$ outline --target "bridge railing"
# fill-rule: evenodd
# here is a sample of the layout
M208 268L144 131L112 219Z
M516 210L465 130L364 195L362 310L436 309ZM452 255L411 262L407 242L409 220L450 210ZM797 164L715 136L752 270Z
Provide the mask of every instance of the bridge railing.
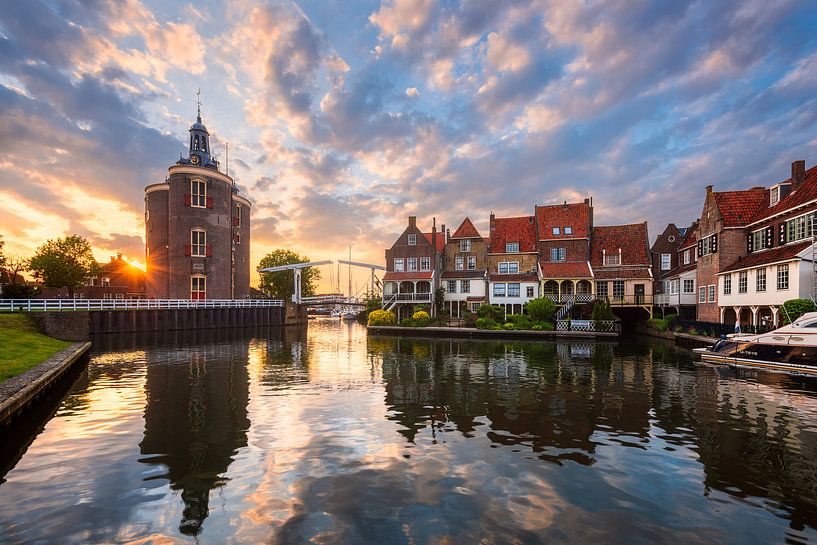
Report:
M166 309L226 308L258 308L283 307L285 303L281 300L261 299L208 299L198 300L176 299L0 299L0 312L34 312L38 311L117 310Z

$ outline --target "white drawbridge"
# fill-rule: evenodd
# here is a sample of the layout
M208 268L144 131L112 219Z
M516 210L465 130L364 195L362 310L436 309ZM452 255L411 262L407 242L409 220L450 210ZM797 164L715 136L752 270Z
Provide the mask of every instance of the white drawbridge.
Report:
M317 305L332 304L355 305L362 305L366 303L362 298L356 297L351 293L347 296L335 295L304 297L302 295L302 273L303 269L311 267L316 267L333 264L333 260L325 260L310 262L261 268L257 269L259 273L270 272L278 272L292 270L294 274L294 292L292 297L292 301L297 304ZM357 267L369 268L371 271L371 290L373 294L375 287L380 285L380 281L376 276L375 271L379 270L386 271L385 267L379 265L357 262L346 260L338 260L339 263Z

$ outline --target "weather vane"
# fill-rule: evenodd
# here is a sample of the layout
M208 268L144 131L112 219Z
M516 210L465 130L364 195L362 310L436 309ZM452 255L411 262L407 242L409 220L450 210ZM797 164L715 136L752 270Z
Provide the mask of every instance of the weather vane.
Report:
M197 115L200 119L200 109L201 105L200 96L200 88L198 88L196 93L197 97Z

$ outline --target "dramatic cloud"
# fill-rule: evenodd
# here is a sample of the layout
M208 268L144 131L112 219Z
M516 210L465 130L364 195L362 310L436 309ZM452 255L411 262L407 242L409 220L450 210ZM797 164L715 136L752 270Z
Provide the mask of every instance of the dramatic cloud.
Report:
M138 0L8 2L0 15L0 227L10 249L29 252L46 238L75 232L89 237L100 260L121 250L130 258L143 259L143 186L160 180L185 147L186 131L195 114L196 89L202 90L204 120L213 135L212 146L228 169L253 204L252 261L283 245L316 259L340 257L352 244L355 260L382 262L384 250L412 214L429 230L433 219L454 228L466 214L484 231L489 213L527 215L535 204L594 197L597 224L648 221L653 236L669 221L684 225L698 217L706 184L725 189L772 183L786 177L791 160L817 161L817 43L811 37L817 13L809 4L793 0L722 2L503 0L384 0L380 3L271 0L211 0L185 5L160 5ZM355 280L365 285L367 271Z

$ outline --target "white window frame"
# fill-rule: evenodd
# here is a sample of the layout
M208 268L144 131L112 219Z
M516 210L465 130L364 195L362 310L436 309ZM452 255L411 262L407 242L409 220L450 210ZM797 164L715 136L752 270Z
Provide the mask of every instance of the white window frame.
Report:
M566 261L566 248L551 248L550 253L551 261L555 262L556 261Z
M191 179L191 207L206 208L207 190L207 184L205 180L197 179ZM199 192L200 189L204 192Z
M526 286L526 296L527 298L531 298L535 297L534 286Z
M405 270L405 263L404 258L394 258L394 262L393 269L396 272L404 272Z
M603 264L606 266L616 266L621 265L621 254L617 253L605 253L603 257Z
M766 268L757 268L755 272L756 282L756 292L765 292L767 288L767 275Z
M552 234L555 235L561 235L561 232L560 227L553 227L552 230Z
M506 283L494 283L492 292L494 297L506 297Z
M430 271L431 269L430 261L430 257L425 256L427 257L420 257L420 270L423 271Z
M716 286L714 285L709 285L708 288L708 302L713 304L716 300Z
M723 278L723 291L724 295L731 295L732 287L732 279L731 275L725 275Z
M683 261L684 265L686 265L690 263L690 257L691 251L692 250L688 249L683 252Z
M695 293L695 289L694 285L695 281L694 279L684 279L683 282L683 293L688 294L693 294Z
M748 271L742 271L738 273L738 293L743 294L748 293Z
M519 270L519 261L510 261L508 262L498 262L498 274L518 274Z
M782 264L777 266L777 291L787 291L790 287L790 273L788 264Z
M698 289L698 302L702 304L707 302L706 301L706 290L707 292L706 286L700 286Z
M507 283L507 297L521 297L521 287L520 283Z
M200 228L191 229L190 238L191 257L206 257L207 235L205 230ZM201 234L201 236L197 236L197 232Z
M779 199L780 193L780 186L776 186L771 188L770 193L770 205L774 205L779 202L780 198Z
M671 254L661 254L661 270L663 271L667 271L671 269Z
M459 246L460 252L470 252L471 250L471 240L469 239L464 239L459 241Z
M467 269L470 270L476 270L476 256L468 256L467 261Z
M505 245L505 252L508 253L515 253L519 252L519 242L507 242Z
M447 283L447 289L448 293L456 293L456 289L457 281L455 280L448 280Z
M191 275L190 279L190 299L198 300L202 299L206 299L206 276L199 274ZM194 295L199 293L203 294L203 297L194 297Z
M411 257L407 258L407 271L410 272L416 272L418 269L418 259L415 257Z
M417 242L417 239L416 234L409 234L407 240L408 245L415 246Z
M461 280L460 283L460 293L470 293L470 280Z
M464 270L464 257L462 256L455 256L455 270L459 271Z

